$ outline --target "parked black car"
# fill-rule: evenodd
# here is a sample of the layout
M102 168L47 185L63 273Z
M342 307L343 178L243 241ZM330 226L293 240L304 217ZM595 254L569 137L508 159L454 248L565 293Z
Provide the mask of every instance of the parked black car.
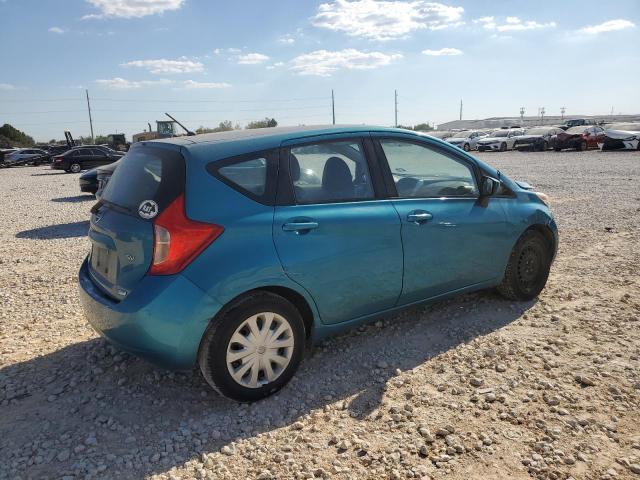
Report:
M41 148L48 152L51 156L58 155L59 155L73 148L67 145L46 145Z
M84 146L80 147L75 147L68 151L60 155L54 156L51 168L65 170L66 172L79 173L80 171L110 164L120 159L125 154L100 146Z
M98 168L94 168L83 173L79 178L79 184L81 192L85 193L89 193L95 195L98 189L98 182L97 178Z
M121 162L117 161L110 164L96 169L97 173L97 190L95 194L97 198L100 198L102 192L106 186L111 177L120 163Z
M513 148L522 151L526 150L531 151L545 151L551 148L555 148L558 133L565 131L558 127L534 127L527 130L524 135L517 137Z

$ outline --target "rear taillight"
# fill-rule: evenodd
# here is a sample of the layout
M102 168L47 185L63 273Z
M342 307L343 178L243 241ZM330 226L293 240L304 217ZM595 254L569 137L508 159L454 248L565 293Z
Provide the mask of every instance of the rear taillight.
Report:
M152 264L149 273L153 275L169 275L177 273L183 269L209 245L224 232L224 228L218 225L194 221L185 216L184 195L180 195L160 214L154 222L154 251Z
M54 159L55 162L59 162L62 161L63 157L61 156L55 156Z

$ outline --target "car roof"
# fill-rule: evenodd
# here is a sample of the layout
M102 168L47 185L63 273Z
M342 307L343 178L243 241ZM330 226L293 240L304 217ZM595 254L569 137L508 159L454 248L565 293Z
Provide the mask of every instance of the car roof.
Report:
M387 127L360 125L316 125L312 126L276 127L254 129L236 130L187 136L169 138L150 141L156 143L169 143L187 147L196 144L230 142L240 140L260 139L265 140L270 140L274 145L286 140L303 137L310 137L320 135L347 133L358 133L374 131L377 132L391 132L416 133L412 131Z

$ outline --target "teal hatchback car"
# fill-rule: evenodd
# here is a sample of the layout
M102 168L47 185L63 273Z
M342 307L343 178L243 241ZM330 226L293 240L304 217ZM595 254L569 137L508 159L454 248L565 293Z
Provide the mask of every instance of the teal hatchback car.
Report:
M295 374L307 345L348 328L390 314L402 308L466 292L496 287L507 299L530 300L537 296L545 285L558 243L557 229L545 195L512 180L462 150L434 138L405 130L362 126L333 126L245 130L136 143L122 160L92 212L89 236L92 248L79 273L80 292L86 316L96 331L120 348L170 369L188 369L198 364L206 381L221 394L240 401L254 401L276 392Z

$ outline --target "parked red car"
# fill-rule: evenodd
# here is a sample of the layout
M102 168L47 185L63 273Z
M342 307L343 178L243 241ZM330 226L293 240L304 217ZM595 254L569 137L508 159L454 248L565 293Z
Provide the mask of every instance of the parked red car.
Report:
M554 149L558 151L571 148L580 151L588 150L590 148L598 148L598 143L602 143L604 140L603 127L584 125L572 127L563 132L558 133L556 143Z

